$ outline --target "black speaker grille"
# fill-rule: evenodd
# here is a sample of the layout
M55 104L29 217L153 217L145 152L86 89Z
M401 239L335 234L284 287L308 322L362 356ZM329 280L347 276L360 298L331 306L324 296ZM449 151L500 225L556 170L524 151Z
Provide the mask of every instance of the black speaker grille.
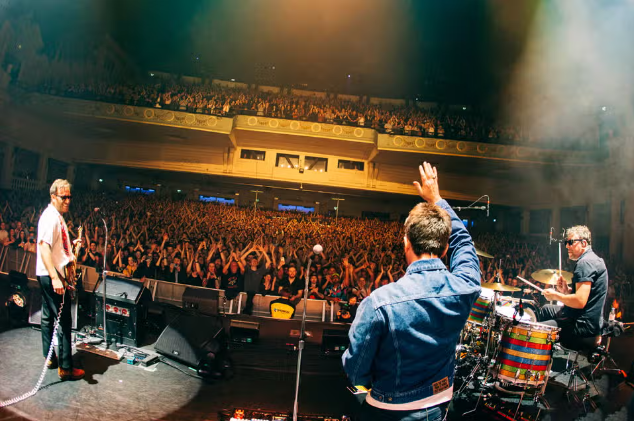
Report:
M181 362L193 368L198 368L202 359L209 353L217 353L222 345L224 339L222 322L218 318L199 315L181 315L166 327L155 344L156 351L164 355Z

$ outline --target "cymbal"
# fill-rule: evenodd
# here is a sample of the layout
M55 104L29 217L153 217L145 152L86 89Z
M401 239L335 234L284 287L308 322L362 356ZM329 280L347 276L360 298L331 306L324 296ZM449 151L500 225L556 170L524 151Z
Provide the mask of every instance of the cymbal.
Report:
M494 256L476 248L476 255L487 258L493 258Z
M520 291L520 288L515 287L502 284L503 283L495 282L490 282L488 283L483 283L481 284L482 288L493 290L495 291L512 292Z
M544 270L539 270L532 273L531 276L533 279L544 284L553 285L557 285L558 280L560 271L556 269L542 269ZM567 284L571 284L573 275L571 272L561 271L561 276L563 277Z

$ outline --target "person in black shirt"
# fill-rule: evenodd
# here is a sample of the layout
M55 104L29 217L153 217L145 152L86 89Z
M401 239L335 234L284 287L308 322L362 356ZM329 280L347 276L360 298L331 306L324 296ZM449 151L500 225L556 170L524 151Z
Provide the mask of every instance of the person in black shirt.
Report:
M575 266L571 287L560 277L559 282L555 289L545 289L542 293L547 300L556 300L562 302L564 306L550 305L545 305L540 312L540 322L561 328L560 337L561 344L565 347L575 349L590 347L596 344L596 337L601 335L603 320L602 316L607 294L608 274L604 261L595 254L591 247L591 232L586 226L573 226L566 231L566 246L569 258L577 262Z
M253 306L253 298L258 291L264 275L270 268L271 261L263 247L254 245L251 249L246 252L241 258L241 262L245 268L244 285L247 296L247 301L244 309L244 313L250 315L252 314ZM245 259L251 252L256 252L258 251L262 252L257 256L251 256L248 265ZM263 256L265 259L265 263L258 265Z
M225 295L228 300L234 299L238 294L244 290L244 267L237 257L235 253L232 253L229 260L225 265L223 269L223 274L221 280L221 289L225 290Z
M288 274L281 279L278 285L278 290L281 294L282 288L288 288L291 293L290 301L296 304L300 301L303 295L304 291L305 282L301 278L297 276L297 269L292 266L288 268Z
M101 259L101 254L97 252L97 244L95 241L91 241L89 247L86 251L82 259L82 264L86 266L98 268L102 265L100 265Z
M187 283L187 273L186 268L182 264L181 259L178 255L174 257L173 262L169 265L169 269L167 269L165 276L167 281L176 283L185 284Z

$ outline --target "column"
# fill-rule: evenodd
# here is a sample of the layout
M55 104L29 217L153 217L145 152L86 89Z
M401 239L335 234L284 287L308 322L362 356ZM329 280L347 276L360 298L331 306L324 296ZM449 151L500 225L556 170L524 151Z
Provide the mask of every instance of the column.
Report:
M594 225L594 204L590 203L586 205L586 225L590 230L591 233L594 233L596 227Z
M620 261L622 258L623 234L623 226L621 223L621 209L622 197L620 194L612 193L610 200L611 213L610 232L610 257L616 261Z
M0 188L5 189L11 189L13 176L14 162L14 148L12 145L5 143L0 144L0 148L2 148L4 153L3 156L2 168L0 170Z
M73 163L69 163L67 168L66 175L66 179L69 183L73 184L75 179L76 171L76 165Z
M530 226L530 210L528 209L524 209L522 210L521 229L521 234L523 235L527 235L529 234Z
M48 161L49 157L47 153L41 152L39 156L38 168L37 172L37 176L36 181L37 179L38 188L43 188L47 185L48 165Z

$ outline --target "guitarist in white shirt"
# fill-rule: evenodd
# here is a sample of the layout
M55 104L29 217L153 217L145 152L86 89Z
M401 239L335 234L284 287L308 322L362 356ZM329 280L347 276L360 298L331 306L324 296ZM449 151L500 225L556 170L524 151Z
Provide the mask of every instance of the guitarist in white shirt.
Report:
M46 357L50 347L55 322L63 299L63 306L58 329L58 347L59 357L54 353L48 364L48 368L53 369L58 368L59 379L66 380L78 380L84 377L85 371L73 366L71 336L72 321L71 316L71 290L74 279L68 280L64 278L65 269L68 264L77 261L72 250L72 246L63 214L68 212L71 200L71 184L66 180L59 179L54 181L50 188L51 203L43 212L38 223L36 275L41 287L42 295L42 312L41 325L43 352ZM69 270L70 277L74 277L74 272ZM79 239L74 242L82 241Z

